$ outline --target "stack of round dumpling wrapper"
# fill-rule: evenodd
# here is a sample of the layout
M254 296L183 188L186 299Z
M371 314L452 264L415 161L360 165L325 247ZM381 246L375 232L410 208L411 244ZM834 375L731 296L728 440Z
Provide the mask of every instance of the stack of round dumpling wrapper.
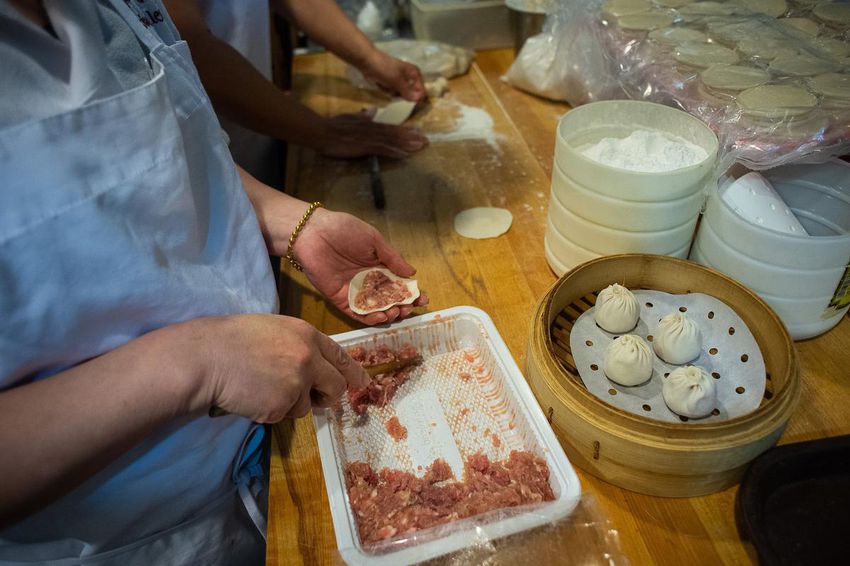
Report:
M761 402L765 388L765 365L756 341L743 321L728 305L713 297L698 293L676 295L650 290L633 291L639 311L637 327L625 329L625 321L611 333L597 326L595 311L600 304L582 314L576 321L570 333L570 346L580 378L591 393L605 402L637 415L667 422L706 422L736 418L755 410ZM652 344L660 322L667 314L678 325L680 316L694 322L701 336L699 355L688 362L677 359L678 364L669 363L658 356ZM611 347L637 353L644 365L646 354L629 335L639 336L649 349L652 368L650 378L635 385L621 385L609 379L604 372L624 371L609 360L609 367L605 368L606 351L616 340L626 340ZM702 387L712 388L706 381L709 375L716 393L715 407L694 406L692 401L701 402L709 395L694 395L684 389L695 383ZM668 399L679 414L673 412L665 401L662 391L665 383L672 377L674 381L668 384ZM708 416L696 419L682 416L686 414L702 415L707 412ZM661 353L665 353L662 344L658 344Z

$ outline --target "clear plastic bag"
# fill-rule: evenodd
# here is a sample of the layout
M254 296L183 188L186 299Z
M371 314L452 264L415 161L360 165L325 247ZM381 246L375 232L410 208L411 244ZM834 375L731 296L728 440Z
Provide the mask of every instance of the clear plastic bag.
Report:
M748 10L742 2L700 2L669 9L670 0L652 0L636 13L627 8L641 3L592 0L559 0L548 18L544 33L529 40L505 78L517 87L545 97L565 100L575 106L596 100L620 98L642 99L678 107L702 119L713 128L721 142L721 166L737 161L759 171L791 162L821 162L850 150L850 24L820 19L809 4L789 2L781 19Z
M513 566L519 564L572 564L609 566L628 565L629 561L621 551L618 530L605 516L593 495L585 492L570 515L564 518L540 527L500 538L490 538L485 531L487 523L515 515L517 510L508 509L489 513L466 521L477 521L475 542L464 548L417 564L425 565L458 566L471 564L494 566ZM413 546L419 543L414 533L410 538L396 543ZM338 552L333 563L342 565L347 563ZM450 523L443 526L446 535L456 528ZM526 515L530 511L522 510Z

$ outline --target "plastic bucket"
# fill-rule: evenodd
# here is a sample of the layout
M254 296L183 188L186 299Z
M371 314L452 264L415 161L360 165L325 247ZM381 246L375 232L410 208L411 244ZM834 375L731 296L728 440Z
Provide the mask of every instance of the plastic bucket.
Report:
M683 256L687 253L704 196L703 191L715 161L718 145L716 135L698 119L682 111L654 103L635 101L604 101L585 105L570 111L560 121L557 133L545 252L553 270L560 273L593 257L631 252ZM705 149L707 157L700 163L670 171L648 173L631 171L603 164L584 156L579 149L608 137L622 138L639 129L659 131L684 139Z
M564 173L581 185L601 194L618 199L643 202L665 202L689 196L702 189L715 161L718 145L716 135L700 120L680 110L654 103L638 101L602 101L584 105L568 112L561 118L557 131L555 162ZM708 155L702 163L666 172L645 173L625 170L599 163L583 155L577 148L597 142L606 137L625 137L639 129L662 131L684 139L705 149Z
M810 235L804 236L781 233L749 222L734 212L716 190L711 196L691 254L691 259L724 272L745 284L759 294L780 316L795 340L816 336L835 326L848 308L840 300L850 275L850 165L840 160L834 160L815 165L793 165L776 168L765 174Z

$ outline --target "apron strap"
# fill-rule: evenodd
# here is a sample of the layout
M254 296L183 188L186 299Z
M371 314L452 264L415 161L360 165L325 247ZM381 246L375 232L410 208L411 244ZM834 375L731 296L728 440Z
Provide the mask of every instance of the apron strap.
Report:
M238 486L238 492L245 509L264 541L267 539L267 521L266 517L260 509L258 505L255 497L252 493L248 482L240 482Z
M268 496L262 488L265 473L263 461L266 455L266 429L264 425L254 424L253 428L248 433L234 461L232 480L237 485L239 495L247 512L265 541L267 528L267 520L265 515L258 505L255 493L252 491L252 487L260 488L257 493L263 496Z

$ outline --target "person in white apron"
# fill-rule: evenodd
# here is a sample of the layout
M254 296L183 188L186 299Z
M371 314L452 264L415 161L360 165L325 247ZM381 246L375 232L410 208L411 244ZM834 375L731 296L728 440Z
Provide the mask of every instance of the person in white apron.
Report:
M41 2L0 0L0 180L0 478L0 564L254 564L263 560L264 517L256 501L263 430L251 421L267 423L308 412L312 399L326 405L350 383L362 384L367 377L333 342L302 321L276 315L277 299L266 253L280 251L306 205L242 175L235 169L219 126L186 48L159 2L152 0L58 0ZM369 226L347 215L320 210L308 221L297 241L294 254L315 286L342 309L346 282L359 268L381 264L405 276L414 270ZM360 321L379 324L409 313L407 308ZM212 404L232 414L214 420L206 415ZM36 23L39 13L56 37ZM28 53L23 46L39 45L38 53Z
M249 165L248 170L261 168L259 162L266 150L255 138L259 134L311 148L331 157L349 158L370 155L405 158L427 146L427 138L415 128L374 123L369 112L348 113L330 117L322 117L271 82L269 26L269 5L309 36L387 90L410 100L419 100L426 94L421 75L417 66L393 57L378 49L332 0L164 0L178 28L191 47L203 82L231 137L231 147L237 163Z

